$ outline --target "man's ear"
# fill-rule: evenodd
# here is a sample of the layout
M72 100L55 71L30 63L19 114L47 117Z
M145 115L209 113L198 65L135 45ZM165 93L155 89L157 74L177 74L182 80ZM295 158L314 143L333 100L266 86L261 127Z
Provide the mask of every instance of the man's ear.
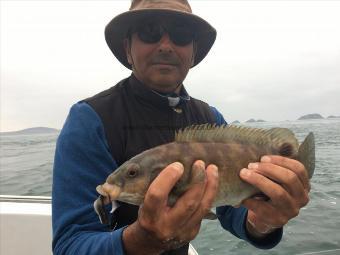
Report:
M129 64L132 65L133 61L132 62L131 51L131 40L129 38L125 38L123 42L125 51L126 53L127 59Z

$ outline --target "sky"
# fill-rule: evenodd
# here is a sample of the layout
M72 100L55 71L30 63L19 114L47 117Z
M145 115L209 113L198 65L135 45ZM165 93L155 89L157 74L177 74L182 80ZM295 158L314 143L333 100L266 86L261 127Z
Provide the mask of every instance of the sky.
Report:
M197 66L191 69L184 83L190 95L205 101L219 110L229 123L235 120L244 121L252 118L270 121L295 120L304 114L319 113L325 117L340 114L340 1L232 1L192 0L190 2L194 13L204 18L217 29L217 39L208 56ZM38 126L62 128L70 108L75 103L110 87L129 75L130 71L117 61L107 46L104 37L104 27L113 17L129 9L130 1L8 1L0 0L0 15L0 83L0 131L11 131Z

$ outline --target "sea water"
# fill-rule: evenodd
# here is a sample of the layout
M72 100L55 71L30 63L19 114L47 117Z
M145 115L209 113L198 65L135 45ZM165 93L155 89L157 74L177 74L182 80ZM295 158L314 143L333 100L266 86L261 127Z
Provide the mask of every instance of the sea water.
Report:
M299 216L290 221L285 227L282 241L274 248L270 250L260 250L237 238L223 229L217 221L204 220L199 234L192 243L200 255L215 255L236 254L240 255L279 254L291 254L306 255L310 254L331 255L340 254L340 123L340 119L324 119L322 120L272 122L251 123L247 125L266 128L275 127L285 127L291 129L296 135L300 142L310 131L314 132L316 143L316 168L311 182L312 186L309 204L301 210ZM56 140L59 134L12 135L0 135L0 194L21 195L34 195L51 196L53 160Z

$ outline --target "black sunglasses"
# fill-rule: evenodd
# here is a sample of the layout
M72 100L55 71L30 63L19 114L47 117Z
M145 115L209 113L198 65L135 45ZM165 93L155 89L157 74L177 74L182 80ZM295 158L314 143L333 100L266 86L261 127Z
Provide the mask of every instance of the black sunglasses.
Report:
M146 23L139 26L131 31L137 33L139 39L145 43L150 43L150 44L159 42L165 33L168 33L171 41L175 44L179 46L185 46L194 41L195 36L190 26L186 26L173 24L162 24L154 22Z

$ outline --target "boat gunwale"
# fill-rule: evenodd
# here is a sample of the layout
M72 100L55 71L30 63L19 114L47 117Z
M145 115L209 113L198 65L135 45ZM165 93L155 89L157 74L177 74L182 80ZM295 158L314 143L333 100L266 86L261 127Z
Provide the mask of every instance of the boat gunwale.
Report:
M0 202L5 202L24 203L34 203L47 204L51 204L52 198L48 196L28 196L10 195L0 195Z

